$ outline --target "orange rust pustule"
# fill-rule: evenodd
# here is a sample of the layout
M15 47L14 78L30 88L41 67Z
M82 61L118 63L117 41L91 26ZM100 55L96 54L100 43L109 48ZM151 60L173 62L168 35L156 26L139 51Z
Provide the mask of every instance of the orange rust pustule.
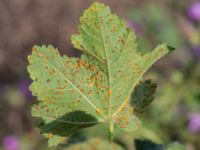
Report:
M82 67L87 68L88 64L84 61L79 59L78 61L77 59L77 65L76 63L77 67L77 68L81 68Z
M122 128L126 128L128 126L129 122L129 118L125 115L121 115L121 116L115 119L115 122Z
M112 93L112 90L108 90L108 93L111 97Z
M96 109L96 113L99 114L101 114L101 111L98 109Z

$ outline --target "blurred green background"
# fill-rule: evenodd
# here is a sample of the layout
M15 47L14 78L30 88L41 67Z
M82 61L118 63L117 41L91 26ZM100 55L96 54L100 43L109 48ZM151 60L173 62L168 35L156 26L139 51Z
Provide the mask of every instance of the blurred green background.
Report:
M158 86L156 98L144 113L138 114L143 123L143 128L136 132L132 133L126 133L116 132L115 141L124 147L131 150L135 147L140 150L143 148L136 145L145 145L146 140L151 140L152 144L157 144L157 149L162 150L162 144L167 145L173 142L176 148L176 143L182 143L187 150L200 150L200 48L200 1L196 0L114 0L99 0L109 5L113 11L121 17L126 19L127 25L135 31L139 45L139 49L145 52L153 49L157 44L164 43L176 48L175 51L155 64L146 74L144 78L147 79L151 78ZM0 150L45 150L49 149L45 140L34 126L34 119L30 114L30 108L32 104L37 102L36 98L32 97L28 87L30 83L26 69L27 61L27 56L31 51L33 45L39 44L51 44L58 48L62 54L66 54L70 56L80 56L80 52L75 50L70 42L70 35L76 32L79 22L79 18L84 9L88 8L93 1L91 0L0 0L0 143L1 145ZM104 137L105 127L96 126L77 133L68 139L72 142L84 141L88 138L93 137ZM146 150L154 150L156 146L150 148L147 142Z

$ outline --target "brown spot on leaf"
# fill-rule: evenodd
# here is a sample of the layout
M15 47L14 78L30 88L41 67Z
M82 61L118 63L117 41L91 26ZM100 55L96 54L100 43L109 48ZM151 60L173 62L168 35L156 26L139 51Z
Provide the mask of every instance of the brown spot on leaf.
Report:
M55 75L56 72L54 68L52 69L51 69L50 73L51 75Z

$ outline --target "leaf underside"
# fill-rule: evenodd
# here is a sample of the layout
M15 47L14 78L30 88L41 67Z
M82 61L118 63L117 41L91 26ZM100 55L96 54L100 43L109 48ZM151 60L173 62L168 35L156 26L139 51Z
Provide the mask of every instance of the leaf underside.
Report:
M65 140L65 137L76 130L100 123L106 123L111 120L120 128L128 131L132 131L136 129L140 126L137 118L134 114L133 109L130 104L131 93L149 67L162 56L169 52L168 47L164 44L160 45L154 50L146 54L141 54L137 49L136 38L134 33L131 29L127 28L124 20L120 19L114 14L112 14L109 8L103 4L97 3L93 3L91 7L85 11L80 20L79 33L72 36L72 42L74 47L84 52L80 58L69 57L60 55L57 49L52 46L34 46L31 54L28 58L29 62L28 71L33 82L30 87L32 94L38 98L39 102L32 107L32 115L42 119L41 131L45 136L49 138L49 145L53 146Z

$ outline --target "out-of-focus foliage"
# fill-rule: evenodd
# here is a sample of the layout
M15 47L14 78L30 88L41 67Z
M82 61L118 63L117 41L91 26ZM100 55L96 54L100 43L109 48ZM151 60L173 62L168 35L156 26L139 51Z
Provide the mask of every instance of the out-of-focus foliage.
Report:
M189 76L181 74L181 72L175 71L169 79L168 83L165 83L161 86L156 99L147 111L148 111L144 116L143 121L149 124L144 124L155 131L160 138L165 141L170 141L172 137L176 139L180 138L186 141L189 140L195 143L197 142L198 133L200 128L197 121L193 121L193 126L189 128L190 120L192 114L199 111L200 100L199 96L200 82L200 66L197 66L192 72ZM164 108L170 109L167 112ZM174 128L176 130L170 130Z
M148 140L136 140L135 143L136 150L185 150L185 147L182 145L178 143L174 143L167 145L153 143L152 141Z
M94 139L96 138L92 139L88 141L80 143L78 143L68 147L68 148L62 150L82 150L80 149L89 150L95 150L93 149L98 150L125 150L121 147L119 147L121 146L114 143L110 143L107 141L101 140L103 139Z
M136 32L139 36L138 40L139 42L139 48L145 52L146 51L150 50L150 48L154 46L157 42L164 42L164 40L167 44L172 46L178 48L183 44L183 40L184 39L180 38L181 34L178 29L178 27L174 24L173 19L174 18L169 18L169 17L163 9L164 8L158 7L156 4L152 3L144 6L145 13L139 9L134 9L130 14L131 19L132 17L132 26Z

